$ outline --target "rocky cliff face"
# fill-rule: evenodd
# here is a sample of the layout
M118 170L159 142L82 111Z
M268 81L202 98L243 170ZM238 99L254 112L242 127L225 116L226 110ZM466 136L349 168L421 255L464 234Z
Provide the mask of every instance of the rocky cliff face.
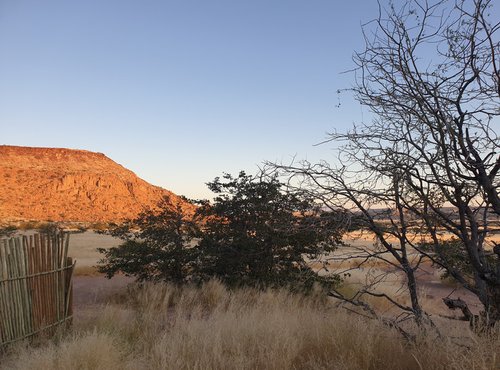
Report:
M137 177L134 173L113 161L103 154L86 151L57 148L42 148L7 146L0 146L0 221L35 220L43 221L50 220L54 221L115 222L134 217L146 207L154 207L165 194L180 200L177 196L169 191L152 185ZM192 207L186 203L185 207Z

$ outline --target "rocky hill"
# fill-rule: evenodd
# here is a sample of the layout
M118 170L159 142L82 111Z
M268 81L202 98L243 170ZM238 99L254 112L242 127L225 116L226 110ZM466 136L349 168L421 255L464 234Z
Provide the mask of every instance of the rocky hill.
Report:
M88 151L57 148L43 148L8 146L2 145L0 149L0 222L27 220L48 221L115 222L128 218L133 218L146 207L154 207L164 195L169 195L177 200L181 199L168 190L152 185L136 176L133 172L114 162L103 154ZM185 207L192 207L186 202Z

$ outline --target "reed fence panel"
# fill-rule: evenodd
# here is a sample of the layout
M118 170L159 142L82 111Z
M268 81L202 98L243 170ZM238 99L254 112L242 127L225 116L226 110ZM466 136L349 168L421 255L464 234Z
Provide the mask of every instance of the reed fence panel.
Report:
M69 234L65 233L52 235L39 234L20 236L0 240L0 347L27 338L40 334L49 335L53 334L58 327L70 323L72 316L72 277L75 263L68 256Z

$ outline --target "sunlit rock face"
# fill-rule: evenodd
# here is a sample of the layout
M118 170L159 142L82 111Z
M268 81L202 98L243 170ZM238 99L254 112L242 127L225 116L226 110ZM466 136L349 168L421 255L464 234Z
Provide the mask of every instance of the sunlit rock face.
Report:
M0 146L0 221L33 220L48 221L117 222L134 217L146 207L154 207L164 195L169 195L175 199L179 199L176 195L167 190L150 184L136 176L132 171L128 170L102 154L88 151L57 148L43 148L8 146ZM187 202L184 207L192 207Z

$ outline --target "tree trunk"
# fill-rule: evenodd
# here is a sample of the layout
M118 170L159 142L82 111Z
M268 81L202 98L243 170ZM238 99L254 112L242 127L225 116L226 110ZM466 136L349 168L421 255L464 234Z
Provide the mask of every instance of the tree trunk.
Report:
M418 299L417 284L414 272L412 268L408 265L404 266L408 280L407 284L409 291L411 301L411 305L414 313L417 324L420 325L423 323L423 311Z

